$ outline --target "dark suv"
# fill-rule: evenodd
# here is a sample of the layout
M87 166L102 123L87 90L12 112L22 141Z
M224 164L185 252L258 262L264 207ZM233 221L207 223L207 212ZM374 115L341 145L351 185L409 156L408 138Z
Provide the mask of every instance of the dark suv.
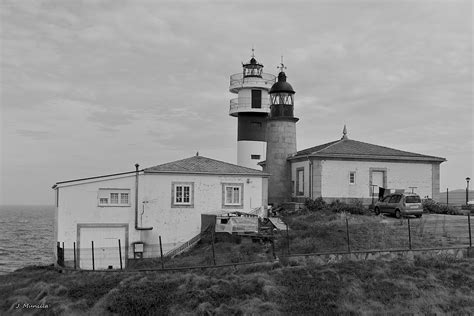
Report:
M396 193L388 195L381 200L376 203L374 210L376 215L379 215L381 213L387 213L395 215L396 219L406 215L414 215L417 217L421 217L423 212L423 208L421 200L419 196L415 194L399 193Z

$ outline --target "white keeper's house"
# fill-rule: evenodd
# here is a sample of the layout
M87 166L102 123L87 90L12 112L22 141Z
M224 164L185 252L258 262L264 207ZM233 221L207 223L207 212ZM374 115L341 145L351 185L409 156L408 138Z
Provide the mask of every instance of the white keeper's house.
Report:
M192 157L140 170L136 167L136 171L58 182L53 186L56 196L55 229L55 239L69 251L75 243L78 268L92 269L91 250L94 241L95 269L118 268L120 263L118 251L118 240L121 240L122 263L125 265L128 258L134 258L134 244L143 244L143 257L159 257L159 236L161 236L164 254L192 239L201 232L201 214L217 214L234 211L247 212L267 204L267 183L268 175L260 171L196 155ZM66 264L72 266L73 256L66 253Z
M438 200L440 184L440 165L446 159L386 147L349 139L345 126L341 139L299 151L287 158L291 166L292 188L292 200L298 202L304 201L307 197L313 199L321 197L328 202L338 199L347 202L356 199L361 201L365 204L371 204L373 196L377 200L380 188L392 190L402 190L406 192L414 192L422 197L428 197Z

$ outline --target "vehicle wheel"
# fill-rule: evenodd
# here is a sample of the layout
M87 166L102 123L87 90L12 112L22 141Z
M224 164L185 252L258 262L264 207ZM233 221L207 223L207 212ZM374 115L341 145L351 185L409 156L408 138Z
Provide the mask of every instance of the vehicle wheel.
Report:
M401 218L401 214L400 210L396 210L395 212L395 216L397 219Z
M379 215L380 213L380 209L377 207L374 209L375 215Z
M416 218L421 218L422 216L422 214L418 214L420 215L416 215Z

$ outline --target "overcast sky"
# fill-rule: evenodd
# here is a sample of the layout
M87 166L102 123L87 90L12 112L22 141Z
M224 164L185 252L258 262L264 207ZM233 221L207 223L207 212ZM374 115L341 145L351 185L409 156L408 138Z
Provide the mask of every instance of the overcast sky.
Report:
M236 163L236 118L228 116L229 99L236 97L229 92L229 75L241 72L241 62L249 60L254 45L257 60L264 64L264 72L276 74L281 54L287 67L288 80L295 89L295 114L301 119L297 124L297 150L340 139L344 123L351 139L444 158L449 160L441 165L441 190L465 188L465 177L473 177L473 105L472 6L471 1L242 1L72 1L33 1L1 0L1 204L53 204L52 185L58 181L133 170L135 162L147 167L192 156L198 151L203 156Z

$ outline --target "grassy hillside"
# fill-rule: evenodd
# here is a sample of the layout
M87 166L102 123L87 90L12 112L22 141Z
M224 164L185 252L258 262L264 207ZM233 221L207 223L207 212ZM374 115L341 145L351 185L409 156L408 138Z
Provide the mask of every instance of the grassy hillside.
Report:
M413 262L401 261L386 262L382 261L344 262L322 266L314 265L299 266L297 262L284 257L287 247L286 231L276 243L277 261L232 267L199 270L138 272L107 272L61 271L51 267L29 267L0 277L0 314L8 313L22 315L27 311L33 314L64 315L290 315L338 314L342 313L361 314L399 314L403 313L426 314L474 314L474 259L455 260L449 257L439 258L417 259ZM345 218L349 216L351 249L407 248L406 223L393 219L388 221L381 217L363 215L349 215L325 211L291 214L284 219L290 226L289 237L291 253L305 253L340 250L345 252L347 245ZM274 258L271 243L252 243L247 239L237 243L219 241L214 244L217 264L250 261L270 261ZM165 263L167 267L212 265L213 261L211 243L203 242L189 252ZM412 230L414 243L440 242L427 232L422 220ZM135 262L135 268L159 268L161 264L158 260ZM23 304L47 306L47 309L25 309ZM445 233L443 223L436 223L441 232Z
M324 266L294 266L277 263L258 264L245 267L174 273L155 272L113 273L100 272L92 273L80 272L60 273L51 267L34 267L20 270L0 278L0 311L13 313L24 314L25 310L13 308L18 304L48 304L48 309L42 310L28 309L34 313L74 315L90 314L107 315L111 314L170 315L270 315L348 313L362 314L369 313L423 313L465 313L474 313L474 266L472 261L436 258L409 263L404 261L386 262L346 262Z

